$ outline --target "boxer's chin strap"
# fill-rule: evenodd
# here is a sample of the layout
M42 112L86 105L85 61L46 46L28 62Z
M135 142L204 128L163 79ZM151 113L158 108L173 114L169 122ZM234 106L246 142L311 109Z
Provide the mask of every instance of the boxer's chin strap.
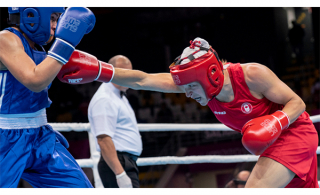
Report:
M102 62L98 61L99 65L99 71L97 77L93 80L95 81L100 77L102 68L101 63Z

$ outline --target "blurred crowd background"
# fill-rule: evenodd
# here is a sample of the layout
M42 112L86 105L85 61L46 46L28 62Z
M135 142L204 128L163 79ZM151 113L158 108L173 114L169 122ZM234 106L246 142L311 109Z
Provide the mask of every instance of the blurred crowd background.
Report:
M218 53L220 58L235 63L257 62L267 66L284 82L303 99L307 106L306 111L311 115L320 114L319 45L319 8L303 7L233 8L211 7L165 8L128 8L90 7L97 19L96 24L92 32L84 37L81 42L76 48L94 55L99 59L106 62L115 55L120 54L127 56L132 62L133 68L149 73L169 72L169 66L172 62L195 37L205 38ZM248 154L241 144L241 135L236 132L211 131L195 132L179 131L175 132L142 132L143 150L141 157L199 155L225 155ZM137 91L129 89L127 93L127 97L133 108L139 123L219 123L208 107L203 107L193 100L186 98L184 94L173 94L144 91ZM159 180L166 169L171 165L139 167L140 171L139 176L141 187L223 187L242 170L251 170L255 163L229 163L227 164L196 164L175 166L173 175L167 182L159 184ZM88 123L87 112L89 102L101 83L97 82L80 85L70 85L62 83L56 78L49 91L49 96L53 103L47 110L48 121L61 123L67 122ZM70 146L69 150L76 159L89 158L90 154L87 132L76 132L72 131L63 133L69 142ZM8 26L6 22L8 15L7 8L3 7L0 9L1 19L1 30ZM93 182L91 169L84 169L88 176ZM315 123L316 129L320 131L320 123ZM25 187L29 185L22 182L20 187ZM46 49L51 47L47 44Z

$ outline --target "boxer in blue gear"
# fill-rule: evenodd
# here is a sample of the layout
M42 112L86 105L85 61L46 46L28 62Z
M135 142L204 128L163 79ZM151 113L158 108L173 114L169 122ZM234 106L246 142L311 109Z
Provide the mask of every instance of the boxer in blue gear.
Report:
M84 188L92 186L85 174L72 156L67 150L68 142L61 134L53 130L51 126L47 124L46 109L52 103L48 97L48 87L60 70L63 64L67 62L76 45L80 42L83 36L91 31L95 23L95 16L88 8L56 8L50 7L36 8L17 7L9 9L9 21L14 26L0 31L0 187L5 188L17 187L21 177L35 187L44 187L48 188L57 187L71 187ZM47 55L42 46L52 41L55 31L59 32L55 44L50 48L51 54ZM63 12L62 20L58 19Z

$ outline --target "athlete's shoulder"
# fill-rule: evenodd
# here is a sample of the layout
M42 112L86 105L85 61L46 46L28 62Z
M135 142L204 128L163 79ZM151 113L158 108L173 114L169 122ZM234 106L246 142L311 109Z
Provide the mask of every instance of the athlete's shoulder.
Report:
M7 46L23 46L22 43L21 39L15 34L7 30L3 30L1 31L0 32L0 45L1 43L0 47L3 43L4 44Z
M240 64L244 73L245 77L250 80L260 79L263 78L264 75L269 73L270 71L270 69L264 65L257 63L246 63L244 64Z
M241 65L244 73L244 77L247 84L250 90L256 92L262 93L262 92L267 90L270 86L270 85L273 81L272 80L274 74L267 66L257 63L250 63L246 64L243 64Z
M21 48L22 49L24 48L21 40L17 35L9 31L5 30L1 31L0 32L0 57L3 53L3 56L6 52L5 51L9 52L15 49Z
M251 63L241 63L240 65L244 71L255 71L262 68L267 67L259 63L253 62L249 62Z

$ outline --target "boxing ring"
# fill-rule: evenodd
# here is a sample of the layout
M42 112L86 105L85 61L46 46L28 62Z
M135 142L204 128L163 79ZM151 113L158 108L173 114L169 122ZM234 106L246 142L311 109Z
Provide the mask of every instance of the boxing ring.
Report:
M178 157L174 156L154 157L139 158L137 161L138 166L162 165L171 164L184 164L207 163L231 163L252 162L256 162L260 156L250 155L246 155L206 155L188 156ZM78 164L83 168L92 168L95 186L97 188L103 188L103 187L97 168L98 162L100 158L100 153L96 149L95 142L95 138L90 131L90 123L49 123L55 130L62 132L75 131L87 131L89 136L89 141L91 158L87 159L77 159ZM156 124L138 124L139 132L164 131L234 131L222 124L164 124L158 123ZM314 122L312 123L320 122L320 115L319 115L309 117ZM317 154L320 154L320 147L318 147Z

